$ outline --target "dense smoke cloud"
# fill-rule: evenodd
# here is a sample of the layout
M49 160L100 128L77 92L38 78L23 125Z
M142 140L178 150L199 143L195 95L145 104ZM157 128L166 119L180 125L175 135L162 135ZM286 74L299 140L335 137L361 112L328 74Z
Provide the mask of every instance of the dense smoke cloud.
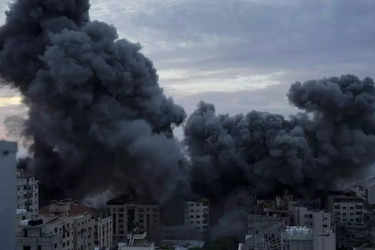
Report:
M118 38L115 28L104 23L89 20L89 0L18 0L10 6L5 25L0 29L0 74L7 84L20 90L29 109L28 119L25 125L25 134L33 139L32 151L33 157L31 165L47 192L46 198L62 198L68 196L75 198L81 198L89 193L102 192L111 188L115 192L123 192L131 189L141 195L150 194L149 198L162 199L174 186L179 177L179 169L184 159L179 146L172 134L173 126L181 124L185 117L185 111L170 99L166 98L158 84L158 77L151 61L141 54L139 45Z
M47 199L97 197L103 194L115 195L119 192L129 191L158 200L167 200L170 192L180 190L181 197L188 197L190 180L196 194L202 196L227 198L242 188L248 188L261 194L272 193L280 187L289 187L302 192L310 192L329 188L336 180L352 176L375 160L374 82L368 78L361 80L351 75L293 84L288 94L290 102L305 111L287 119L280 115L254 111L247 114L233 115L216 115L214 106L202 102L187 121L185 128L185 140L191 165L190 175L188 179L186 159L179 144L173 137L172 130L185 120L185 111L165 96L158 84L158 77L151 61L141 54L139 45L118 38L115 28L104 23L89 20L89 0L18 0L10 6L5 25L0 28L0 75L9 86L19 89L29 110L24 129L25 135L33 140L32 155L29 165L35 172L45 190Z
M353 176L375 161L375 92L373 79L367 78L362 80L350 75L346 75L339 78L332 78L293 84L290 89L288 95L290 102L299 108L305 111L287 119L280 115L253 111L247 114L233 115L216 115L214 105L201 102L196 110L188 119L185 128L186 143L188 147L193 167L192 172L192 182L194 191L212 197L219 197L229 194L232 190L242 187L248 187L260 194L267 194L277 191L279 187L290 188L305 194L311 194L315 191L322 190L329 188L338 180Z

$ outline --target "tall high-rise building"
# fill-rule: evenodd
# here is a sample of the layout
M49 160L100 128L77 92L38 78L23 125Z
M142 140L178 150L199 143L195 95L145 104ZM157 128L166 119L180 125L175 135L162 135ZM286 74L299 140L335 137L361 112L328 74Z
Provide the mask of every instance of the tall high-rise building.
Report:
M0 141L0 201L1 199L0 206L0 240L2 249L15 249L15 245L16 239L15 235L16 233L16 200L16 162L17 144L14 142Z

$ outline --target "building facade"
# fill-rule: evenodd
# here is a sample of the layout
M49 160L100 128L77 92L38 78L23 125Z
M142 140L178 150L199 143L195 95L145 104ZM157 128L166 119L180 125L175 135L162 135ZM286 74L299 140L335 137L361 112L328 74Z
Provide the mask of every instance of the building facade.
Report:
M96 246L100 249L109 249L112 245L113 231L113 227L112 218L109 213L108 215L104 214L105 215L101 215L96 218L96 222L94 234L95 242L95 246Z
M112 246L112 218L109 216L98 216L97 211L95 210L73 201L62 201L58 202L55 202L46 207L41 209L41 217L45 222L46 231L55 234L60 239L61 239L58 245L62 250L91 250L96 247L100 247L100 249L110 249Z
M244 245L246 250L279 250L281 247L281 237L280 233L285 227L285 222L282 218L278 218L270 216L254 214L250 214L248 217L248 229L247 234L245 238L245 243Z
M21 219L37 219L39 212L39 184L38 180L34 177L28 174L22 169L17 169L17 210L23 210L22 217Z
M0 218L1 222L0 224L1 244L2 248L7 249L14 249L16 241L16 197L16 162L17 144L14 142L0 141L0 166L1 170L0 179Z
M350 227L354 226L354 227L363 225L365 217L365 202L364 200L353 195L339 195L335 196L330 196L328 199L328 206L330 210L333 215L334 223L341 226Z
M184 214L184 223L186 226L190 226L194 228L199 232L203 234L204 234L208 233L209 227L209 201L206 199L200 199L202 200L190 201L186 201L185 203Z
M127 239L127 235L135 231L140 232L147 232L148 237L154 240L158 239L160 234L160 205L154 202L135 201L126 197L119 197L108 202L107 205L109 209L110 213L112 217L113 235L113 239L114 243L122 242Z
M305 207L295 207L293 211L293 221L294 225L299 226L305 226L309 227L313 229L314 234L327 233L331 232L333 229L333 223L330 212L321 210L311 210Z
M292 227L288 227L283 231L281 233L281 249L284 250L315 250L313 244L313 234L312 229L307 227L302 226L290 226Z
M20 224L17 234L17 250L62 250L60 242L63 240L59 235L55 233L50 231L48 227L41 221L25 221L21 226Z

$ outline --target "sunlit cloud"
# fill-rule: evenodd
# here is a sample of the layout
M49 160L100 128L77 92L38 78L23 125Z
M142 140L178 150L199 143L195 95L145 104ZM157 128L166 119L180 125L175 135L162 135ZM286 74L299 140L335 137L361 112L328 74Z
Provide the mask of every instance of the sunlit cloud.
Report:
M12 97L0 97L0 107L3 107L14 106L22 104L22 97L20 96L16 96Z

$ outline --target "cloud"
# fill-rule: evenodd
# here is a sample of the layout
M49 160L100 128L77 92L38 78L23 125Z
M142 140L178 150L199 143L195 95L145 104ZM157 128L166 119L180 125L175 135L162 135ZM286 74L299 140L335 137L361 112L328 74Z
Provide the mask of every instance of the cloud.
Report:
M91 17L113 24L118 28L120 36L142 44L144 53L151 58L159 72L161 86L188 110L196 104L195 100L204 98L220 100L215 102L218 109L234 111L238 108L240 112L261 106L276 109L268 111L278 112L288 106L283 100L288 87L292 82L320 78L345 73L352 73L361 77L372 76L372 68L375 62L374 40L375 36L373 29L375 5L374 0L319 0L315 1L303 0L209 0L205 1L191 0L142 0L136 1L92 0ZM247 95L254 100L254 93L265 95L274 85L279 91L271 101L266 98L256 97L262 101L256 105L242 101L238 103L232 100L245 99ZM1 13L8 7L5 1L0 3ZM4 15L0 13L0 24ZM259 88L261 92L251 92Z
M12 97L0 97L0 107L6 107L10 106L19 105L22 103L22 97L18 96L14 96Z
M127 1L123 4L113 0L103 2L96 0L92 1L94 9L93 17L111 22L120 27L120 33L142 43L145 53L151 57L161 72L161 81L164 87L179 89L174 85L187 85L187 87L181 87L177 94L185 94L186 89L196 88L196 92L203 92L221 85L218 81L225 74L224 79L236 79L239 71L246 78L253 74L272 75L278 72L286 73L277 77L278 83L290 83L297 80L305 80L310 78L341 74L343 72L353 73L363 76L370 75L374 59L373 30L375 3L369 0L352 1L348 0L314 1L301 0L287 1L272 0L264 1L253 0L205 1L191 0L169 1L154 0L150 1ZM232 85L238 90L245 88L252 89L262 85L255 81L250 84L244 79L242 88L240 82ZM182 79L165 78L164 71L187 72ZM208 76L199 81L195 79L202 75ZM211 82L217 83L214 87Z

